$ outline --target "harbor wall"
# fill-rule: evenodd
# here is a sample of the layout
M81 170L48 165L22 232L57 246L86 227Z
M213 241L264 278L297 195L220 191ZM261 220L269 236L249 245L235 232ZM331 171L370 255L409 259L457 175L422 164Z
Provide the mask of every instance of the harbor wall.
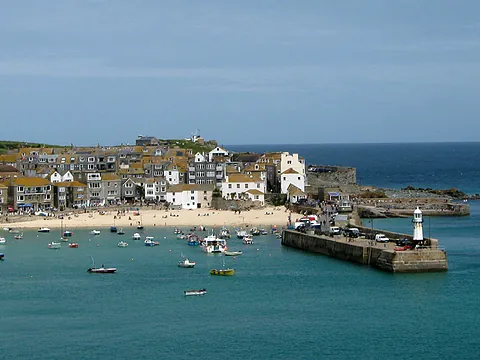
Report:
M402 272L410 273L415 272L429 272L448 271L448 266L447 256L445 251L437 248L417 250L399 251L374 247L359 243L351 242L342 242L330 237L325 236L301 233L293 230L284 230L282 238L282 245L328 256L364 265L369 265L385 271L397 273Z

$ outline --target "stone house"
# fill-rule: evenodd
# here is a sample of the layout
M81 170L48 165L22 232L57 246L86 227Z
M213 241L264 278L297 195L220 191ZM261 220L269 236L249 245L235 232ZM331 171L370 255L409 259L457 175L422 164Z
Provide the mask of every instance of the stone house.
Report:
M52 185L48 179L33 177L11 177L7 180L8 182L8 202L14 210L22 210L26 211L31 210L36 211L43 210L47 210L51 208L53 204L53 196ZM3 185L7 185L5 181Z
M8 208L8 186L7 186L0 182L0 212L3 214L7 212Z
M122 182L121 177L113 173L105 173L101 175L103 193L105 198L106 204L117 204L121 201L122 189Z
M171 208L180 209L210 208L211 203L214 186L213 185L185 184L179 184L170 187L167 191L167 201Z
M53 184L54 194L54 204L55 208L61 209L72 208L79 208L87 206L87 190L86 192L87 185L76 181L67 181L63 182L58 182Z

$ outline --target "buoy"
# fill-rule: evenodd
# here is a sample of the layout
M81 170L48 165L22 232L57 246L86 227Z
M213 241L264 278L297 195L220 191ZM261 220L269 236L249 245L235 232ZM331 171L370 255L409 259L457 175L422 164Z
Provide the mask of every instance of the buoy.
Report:
M132 261L134 261L133 257L131 260Z
M235 260L236 260L236 257L232 258Z
M100 247L100 244L97 244L97 247ZM258 249L257 248L257 250L258 250Z
M163 238L166 239L166 237Z
M257 248L257 251L259 251L259 248Z
M170 253L172 250L169 250Z

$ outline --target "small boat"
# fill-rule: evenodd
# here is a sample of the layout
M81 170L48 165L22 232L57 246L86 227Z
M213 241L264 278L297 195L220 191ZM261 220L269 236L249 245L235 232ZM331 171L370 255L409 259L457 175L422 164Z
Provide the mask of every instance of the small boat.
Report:
M200 243L198 239L199 238L190 238L188 242L188 245L191 246L198 246Z
M65 237L60 237L60 241L63 242L69 242L69 239Z
M117 269L115 268L106 268L102 265L103 266L99 268L95 268L93 267L88 269L87 272L92 273L115 273Z
M37 230L39 231L37 232L42 233L49 233L50 231L50 229L45 227L43 227Z
M266 230L262 228L263 229L259 229L260 235L268 235L268 231L266 231Z
M90 233L93 235L99 235L100 233L100 231L98 230L92 230Z
M12 228L8 227L4 227L3 230L8 232L12 230Z
M135 233L132 235L132 239L135 240L140 240L141 238L140 234L139 233Z
M254 227L250 230L250 234L254 236L256 236L260 235L260 230L259 232L258 228Z
M237 230L236 232L237 238L242 239L247 235L247 231L243 230L239 229L241 230Z
M110 232L113 233L117 233L117 228L115 226L111 226L110 228Z
M226 269L211 269L210 272L211 275L224 276L233 276L234 274L234 269L228 268L224 268Z
M148 238L144 240L145 247L146 246L155 246L159 245L159 242L153 241L152 239L148 239Z
M14 239L18 240L23 238L23 232L20 234L16 234L14 237Z
M64 231L62 235L64 237L71 237L73 234L73 232L66 230L68 231Z
M60 242L56 242L52 241L52 242L48 244L48 248L51 249L59 249L61 248L61 244Z
M115 273L117 269L115 268L106 268L102 263L101 267L97 268L95 265L93 258L92 256L92 267L91 267L88 269L87 270L88 273Z
M223 261L223 265L221 269L211 269L210 272L211 275L224 276L233 276L234 274L234 269L225 267L225 261Z
M125 233L123 229L121 227L119 230L118 228L117 234L120 235L124 235Z
M185 259L178 262L178 267L185 268L193 268L196 264L196 262L192 262L187 258L185 258Z
M9 231L9 233L14 234L19 234L20 232L21 231L11 228Z
M185 290L184 293L185 296L189 296L204 295L207 293L206 289L201 289L197 290Z
M0 237L0 245L6 244L7 242L5 238L4 237Z
M3 260L4 256L4 254L2 253L0 253L0 260Z
M71 243L67 246L69 246L69 248L78 248L79 246L79 244L77 243Z
M222 228L219 235L218 236L219 238L224 239L230 239L231 237L231 235L229 229L225 228Z
M116 245L119 247L127 247L128 245L128 243L123 241L121 241Z
M136 228L140 230L144 229L143 225L138 225Z
M225 251L224 254L226 256L237 256L242 255L242 251Z
M248 244L253 244L253 240L252 235L248 235L244 236L242 242L244 243L242 244L250 245Z

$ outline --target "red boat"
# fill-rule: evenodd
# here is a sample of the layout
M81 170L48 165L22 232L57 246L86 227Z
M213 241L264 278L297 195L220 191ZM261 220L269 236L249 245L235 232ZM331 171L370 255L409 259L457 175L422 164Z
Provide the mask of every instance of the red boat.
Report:
M68 246L71 248L78 248L79 247L78 243L70 243Z
M87 271L87 272L92 273L115 273L117 269L115 268L108 268L102 267L100 268L89 268Z

